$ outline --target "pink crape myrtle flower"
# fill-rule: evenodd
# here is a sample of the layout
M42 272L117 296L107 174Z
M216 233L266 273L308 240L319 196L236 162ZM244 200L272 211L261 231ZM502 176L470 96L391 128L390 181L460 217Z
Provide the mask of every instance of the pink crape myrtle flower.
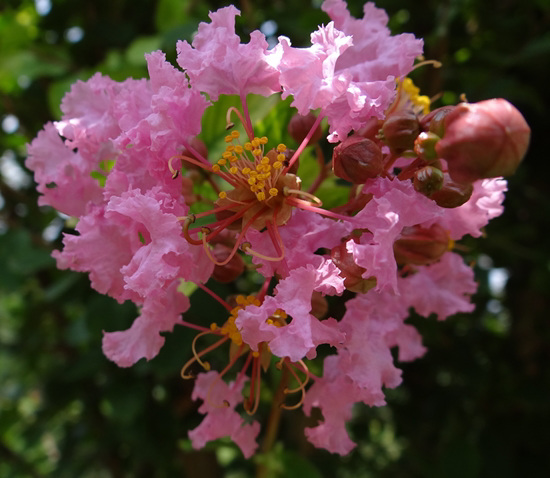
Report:
M423 42L408 33L392 37L386 26L388 19L386 14L369 3L365 4L363 20L352 19L344 1L329 1L324 2L322 7L334 21L322 27L311 35L312 46L308 48L293 48L286 37L279 37L280 61L278 67L281 73L280 81L283 88L283 97L293 96L293 104L301 115L306 115L310 110L321 109L321 114L327 117L330 129L329 142L342 141L352 129L360 129L370 117L383 118L386 110L395 96L395 79L410 72L415 58L422 53Z
M256 421L245 424L239 413L235 411L235 407L243 401L242 390L246 380L243 376L228 384L222 380L216 371L198 374L192 396L193 400L202 399L203 403L198 411L206 415L200 425L188 433L194 449L200 449L209 441L228 436L237 444L242 451L246 459L252 456L257 448L256 438L260 429L260 424Z
M376 290L390 289L397 292L397 265L393 251L393 244L401 233L404 227L422 223L442 214L443 210L432 201L416 191L409 181L392 180L385 178L378 178L367 183L363 193L372 194L372 198L358 214L352 218L357 228L364 228L372 231L372 236L367 235L365 240L358 242L348 241L347 246L349 252L353 254L356 264L366 269L363 277L375 276L377 280Z
M279 282L275 296L267 296L260 306L251 305L241 310L235 322L245 343L249 345L253 350L258 350L258 345L262 342L266 342L273 354L281 358L288 357L291 362L296 362L306 357L312 360L316 355L316 347L321 344L328 344L337 346L344 340L344 336L339 330L335 319L326 319L321 321L311 314L311 298L314 290L326 293L335 293L340 294L344 291L343 280L338 274L338 269L329 261L325 261L323 267L316 268L310 265L292 270L287 278ZM269 323L267 319L274 314L278 309L282 310L292 317L291 323L278 327Z
M240 14L238 9L231 5L209 13L211 24L201 23L191 45L185 41L179 41L177 45L178 56L176 61L186 72L194 88L208 94L213 101L217 101L219 94L236 94L244 98L248 93L253 93L268 96L280 90L278 79L279 73L275 67L270 64L269 58L274 53L267 51L268 45L264 35L256 30L251 33L249 43L242 44L239 37L235 32L235 16Z

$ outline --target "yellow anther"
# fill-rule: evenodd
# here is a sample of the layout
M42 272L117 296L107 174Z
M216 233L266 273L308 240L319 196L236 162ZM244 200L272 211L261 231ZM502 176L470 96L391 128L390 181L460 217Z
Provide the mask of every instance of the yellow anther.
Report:
M252 170L251 169L250 173L249 173L251 177L253 177L258 175L258 171Z
M256 193L256 198L257 196L258 201L264 201L266 197L265 198L265 193L263 191L259 191L261 192Z
M235 153L240 154L244 153L242 152L244 151L242 146L240 145L235 145L234 148Z
M260 140L261 144L266 144L268 143L268 139L265 135L264 137L261 137Z
M247 175L251 172L251 169L247 167L246 167L241 170L242 174Z
M218 164L214 164L212 167L212 171L215 172L219 172L220 170L220 166Z
M257 148L253 150L252 153L254 156L258 156L262 155L262 150L258 148Z
M223 158L217 161L217 164L221 166L225 165L227 162L227 160Z
M225 199L227 197L227 193L225 191L221 191L218 196L219 196L220 199Z
M256 182L256 177L253 176L248 179L248 182L250 185L254 185Z
M237 295L236 299L236 303L239 305L244 305L246 303L246 299L244 295ZM232 313L233 315L233 312Z
M275 169L280 169L282 166L282 162L278 161L277 161L273 163L272 167Z
M254 148L252 144L253 143L247 142L246 142L244 146L244 149L248 151L252 151Z
M256 137L251 141L251 142L254 147L254 148L258 148L260 146L261 142L260 143L260 138Z
M284 154L278 154L277 156L277 160L281 162L283 162L286 158Z
M228 159L228 158L232 156L232 153L228 151L226 151L222 153L222 158Z
M430 103L430 99L427 95L423 95L417 97L414 102L419 106L423 108L424 115L425 114L429 113Z
M229 169L229 170L231 174L237 174L238 172L238 168L235 166L234 166Z
M231 163L233 163L237 161L239 159L235 156L233 155L228 158Z
M210 326L210 330L212 331L216 331L218 329L218 325L215 323L211 323Z
M278 189L276 188L271 188L269 191L270 196L277 196L278 192Z
M255 185L251 185L253 186L249 186L251 187L249 188L251 192L255 193L259 188Z
M232 144L229 144L228 146L227 144L226 151L231 152L235 150L236 148L236 146Z
M228 143L232 142L233 138L231 135L227 135L225 138L225 142Z
M263 180L259 182L258 181L257 186L259 188L264 188L265 186L265 182Z
M269 160L270 161L268 157L266 156L264 156L261 161L261 164L269 164Z
M284 146L284 144L282 144L282 143L277 146L277 150L280 154L281 153L285 152L287 148L285 144Z
M240 134L239 131L233 130L230 134L234 139L239 138Z

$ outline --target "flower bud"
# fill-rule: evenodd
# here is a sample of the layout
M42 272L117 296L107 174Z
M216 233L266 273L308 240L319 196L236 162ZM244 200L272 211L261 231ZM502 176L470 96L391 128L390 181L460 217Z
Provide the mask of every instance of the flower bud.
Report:
M243 260L239 254L234 254L230 261L226 264L222 266L216 264L211 277L222 283L229 283L233 281L243 273L245 268L245 265ZM222 262L228 258L231 252L231 248L223 244L219 243L214 245L211 253L217 262Z
M463 103L456 106L453 111L445 117L445 136L436 144L436 150L439 156L447 161L451 178L455 181L463 183L470 183L478 179L510 175L514 173L526 153L530 136L530 129L522 115L517 109L504 99L492 99L473 104Z
M333 262L340 270L340 276L344 278L344 285L349 291L360 293L364 293L376 286L376 278L372 277L365 279L362 276L366 269L357 265L354 261L353 254L347 251L346 244L347 243L343 242L331 249L331 258Z
M288 131L292 138L299 144L303 141L313 126L317 118L317 117L311 112L304 116L296 114L292 117L288 125ZM320 140L322 136L322 134L320 123L315 130L310 140L310 143L314 143Z
M439 224L434 224L427 228L418 225L404 228L399 239L395 241L393 248L396 261L401 265L407 264L420 265L426 265L437 261L446 252L450 249L451 240L447 232Z
M455 105L448 105L436 109L431 112L425 116L421 120L421 126L424 131L428 131L433 133L440 137L443 137L445 130L444 124L445 122L445 118L455 107Z
M372 140L358 136L351 136L338 145L333 152L333 170L335 175L352 183L361 184L367 181L368 179L377 177L382 171L383 167L383 160L382 153L378 145Z
M313 316L320 320L324 318L327 315L329 307L328 302L321 292L317 291L313 291L311 301L311 307L312 305L311 313Z
M437 154L435 150L435 146L440 139L440 137L433 133L429 132L423 132L419 134L414 143L414 150L417 155L422 159L428 162L434 161L438 158Z
M473 184L464 183L464 184L453 182L448 173L444 173L443 178L443 185L439 190L432 193L429 197L437 203L440 207L449 208L454 208L460 206L469 200L473 192Z
M435 192L441 189L444 183L444 173L439 169L432 166L425 166L414 173L413 184L415 190L429 197Z
M397 115L393 115L386 119L382 127L382 131L385 143L389 146L392 151L397 153L412 149L416 138L420 132L420 125L418 119L414 113L405 112Z

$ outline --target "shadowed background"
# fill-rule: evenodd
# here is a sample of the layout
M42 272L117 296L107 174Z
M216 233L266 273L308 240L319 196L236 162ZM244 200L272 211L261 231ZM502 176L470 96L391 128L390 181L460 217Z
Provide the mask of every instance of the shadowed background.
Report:
M87 275L57 270L50 251L60 247L65 220L49 208L38 208L31 174L24 169L25 146L48 120L60 118L59 102L72 83L99 71L117 80L147 76L143 53L161 48L173 62L177 38L191 40L199 21L208 21L207 12L228 3L186 0L3 0L0 9L0 476L8 478L84 478L245 477L254 475L255 462L246 462L232 442L221 440L199 452L192 451L186 434L202 419L190 397L193 383L180 380L178 371L190 355L189 346L194 333L181 328L169 335L158 358L121 370L101 354L102 331L128 328L136 313L134 306L114 301L91 290ZM387 392L388 406L376 410L359 405L349 429L358 447L344 459L312 447L303 438L304 417L300 410L284 413L278 444L266 460L273 476L309 478L326 477L544 477L550 463L546 446L550 441L550 326L550 250L546 237L550 213L547 151L543 149L550 125L545 107L549 105L550 9L546 0L434 0L428 1L380 0L376 5L387 9L393 33L410 32L425 39L425 57L443 61L443 69L423 68L412 74L425 95L443 94L437 105L456 103L463 92L470 102L503 96L521 110L533 130L528 156L509 183L505 215L490 222L485 238L462 241L460 251L475 267L479 288L476 312L440 321L411 317L422 334L429 353L414 363L402 364L404 384ZM249 1L235 2L242 13L236 28L246 42L250 31L259 28L274 41L279 34L291 37L293 45L309 46L309 33L329 18L318 8L321 2ZM198 291L187 317L205 321L204 310L215 316L222 312ZM349 1L351 13L360 18L363 2Z

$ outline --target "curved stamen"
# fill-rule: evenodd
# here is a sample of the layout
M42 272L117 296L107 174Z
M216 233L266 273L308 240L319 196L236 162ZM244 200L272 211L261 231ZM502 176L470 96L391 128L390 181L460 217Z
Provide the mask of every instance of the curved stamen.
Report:
M249 242L245 242L242 246L242 249L245 253L250 254L265 260L267 261L276 262L281 261L284 257L284 251L281 256L275 257L267 256L251 249L251 246Z
M207 159L203 157L204 156L200 153L186 141L184 140L183 139L182 143L185 148L194 155L195 158L206 166L211 166L211 165Z
M322 201L317 197L305 191L303 191L296 189L292 189L285 187L283 189L283 193L286 197L292 194L297 195L311 199L311 201L319 206L322 206Z
M212 172L211 165L210 163L204 164L202 162L188 156L180 154L181 155L176 155L171 157L168 161L168 165L170 170L173 174L174 179L177 175L178 170L175 170L172 165L172 161L175 159L179 159L185 161L203 169L209 172Z
M228 130L234 127L234 123L230 119L232 113L236 114L245 129L246 133L250 139L254 138L253 133L250 128L246 121L243 117L241 113L236 107L232 106L227 110L226 117L226 124L227 122L226 129Z
M296 391L301 391L301 398L297 403L293 405L289 405L281 404L281 408L291 410L299 408L303 403L305 399L305 384L308 382L302 382L296 373L289 364L285 360L284 364L298 382L300 385ZM292 393L289 389L285 389L284 392L285 394Z
M302 389L304 389L307 384L309 381L309 370L307 366L303 361L304 360L299 360L298 363L302 366L304 370L302 370L305 374L305 378L304 383L300 382L301 384L300 386L294 389L290 389L286 388L284 392L286 394L296 393ZM287 364L288 367L292 364Z
M218 347L222 344L229 340L229 337L224 337L219 340L210 346L198 353L196 351L195 346L197 338L200 336L206 335L208 333L216 333L209 330L209 331L202 332L195 337L192 344L193 357L186 362L182 368L180 374L183 379L190 379L195 377L194 375L185 373L187 370L193 363L198 362L205 370L209 370L210 366L208 362L202 362L199 358Z
M326 210L311 205L311 203L293 197L289 197L285 199L287 203L305 210L318 213L322 215L336 219L347 221L351 219L349 216L345 216L331 212L331 211Z
M190 244L197 245L202 245L204 241L194 239L190 236L189 231L189 225L195 222L195 216L193 215L189 215L184 221L183 227L182 228L182 232L184 237Z

